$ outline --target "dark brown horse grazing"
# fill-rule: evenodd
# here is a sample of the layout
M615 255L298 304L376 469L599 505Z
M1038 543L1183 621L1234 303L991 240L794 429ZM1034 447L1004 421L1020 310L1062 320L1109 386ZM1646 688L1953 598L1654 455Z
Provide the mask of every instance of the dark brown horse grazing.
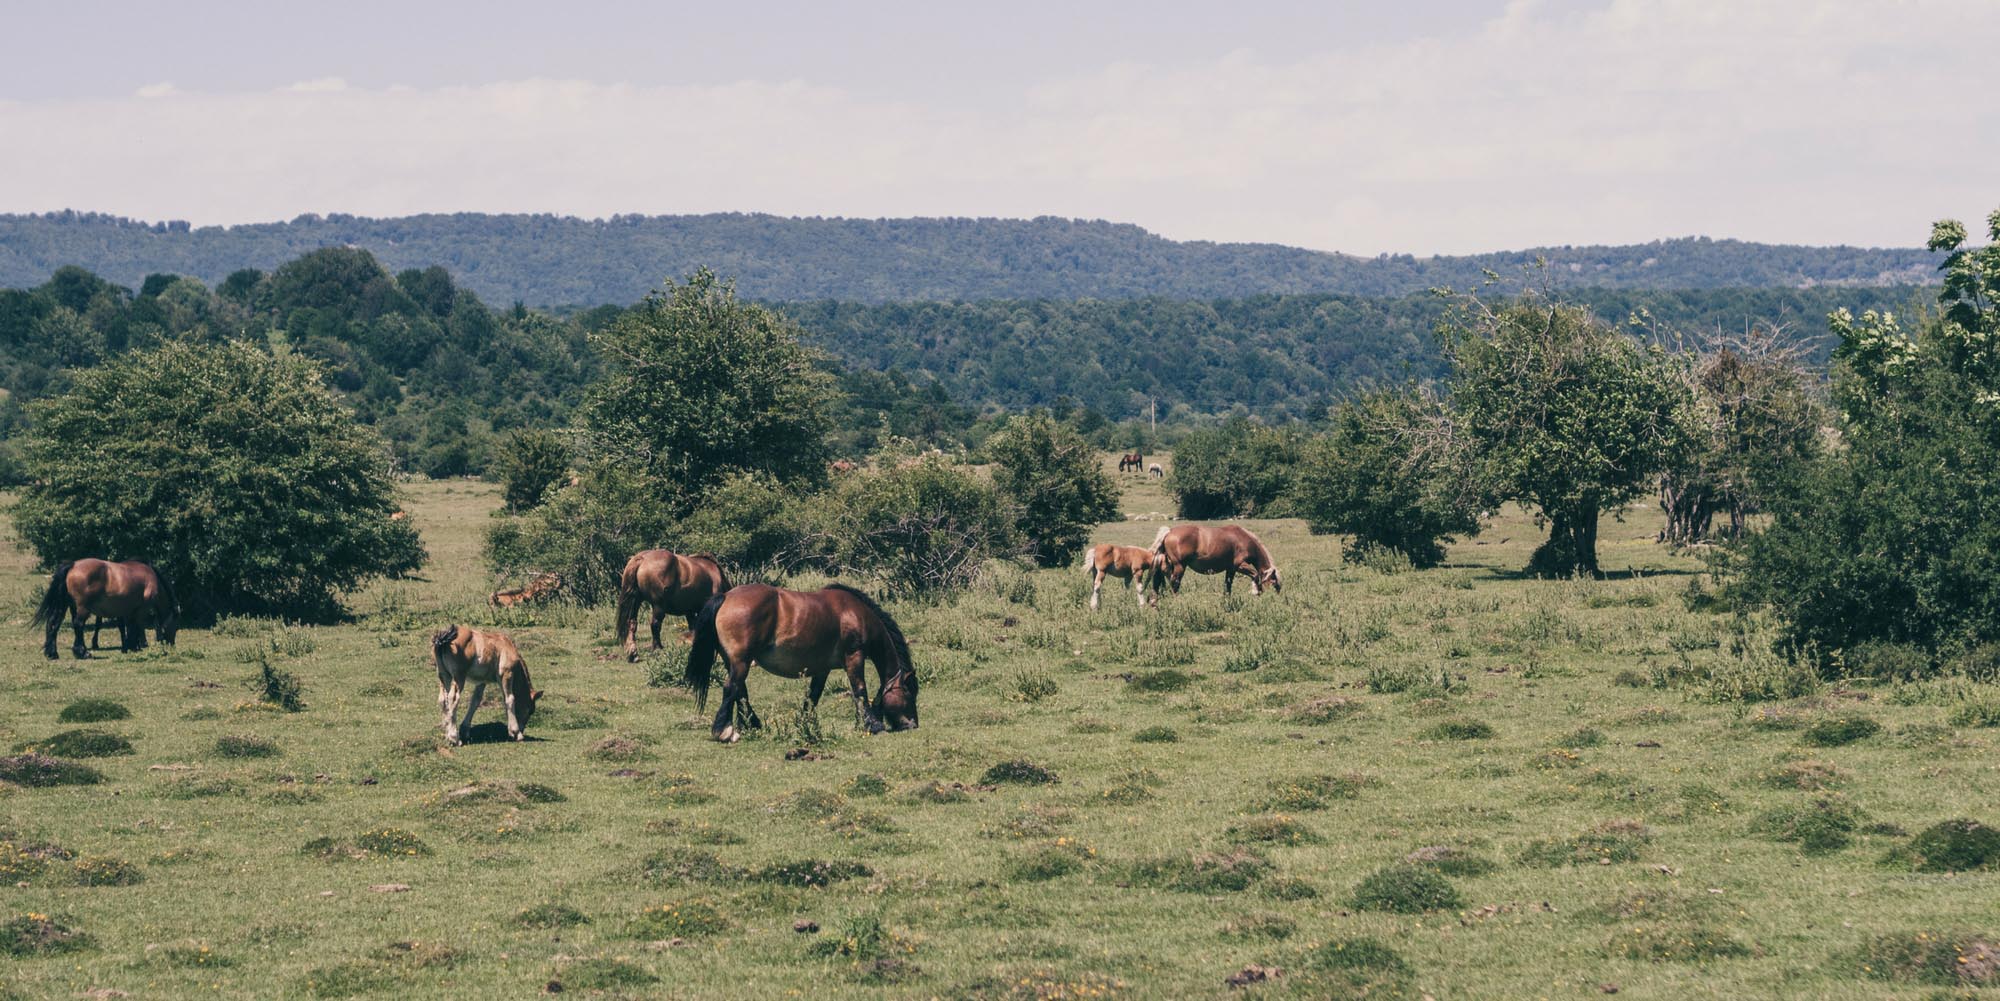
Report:
M661 649L660 631L664 617L670 613L685 616L690 632L694 629L697 616L708 600L731 589L727 576L713 556L706 554L683 556L667 550L648 550L632 556L622 571L616 629L629 661L637 661L637 610L642 601L652 606L651 633L653 650Z
M705 707L711 669L719 651L728 671L721 705L712 725L712 737L727 744L739 738L732 713L741 702L748 728L761 726L747 698L746 677L753 663L783 678L809 677L805 707L817 706L828 674L837 667L845 670L858 724L871 733L918 728L918 682L905 637L889 614L863 593L838 583L810 593L750 583L709 600L698 615L684 682L697 694L698 705ZM868 704L864 659L874 662L880 686L874 706Z
M1144 461L1143 454L1135 452L1123 454L1120 459L1119 468L1120 473L1131 471L1139 472L1144 470Z
M1154 587L1164 575L1178 594L1184 572L1189 569L1205 574L1224 573L1226 594L1231 591L1235 574L1246 574L1251 580L1253 594L1260 595L1267 584L1274 592L1282 591L1279 574L1266 547L1255 535L1238 526L1181 525L1162 528L1150 549L1157 556L1154 565Z
M65 616L70 616L75 636L72 652L79 660L91 656L82 639L87 621L93 616L121 620L122 647L144 648L144 628L150 618L160 642L173 645L177 631L178 613L171 585L150 565L141 561L112 562L91 558L62 564L54 570L46 594L30 622L46 627L44 654L48 659L57 659L56 637Z

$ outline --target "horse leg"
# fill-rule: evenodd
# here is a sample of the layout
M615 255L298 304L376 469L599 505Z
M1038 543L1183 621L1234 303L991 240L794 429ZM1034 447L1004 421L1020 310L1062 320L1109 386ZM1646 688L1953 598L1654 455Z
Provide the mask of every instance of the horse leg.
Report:
M1224 570L1225 586L1225 595L1230 594L1233 588L1233 581L1237 571L1233 568Z
M1089 606L1094 611L1099 608L1100 593L1106 574L1102 569L1095 572Z
M1140 573L1135 573L1132 577L1132 586L1138 606L1143 609L1147 606L1145 575Z
M89 614L81 609L77 609L70 619L74 633L73 655L78 659L89 659L91 655L85 644L84 638L85 622Z
M507 730L511 739L517 742L524 741L525 737L524 729L516 713L516 703L514 688L511 684L503 685L506 693L504 699L507 718Z
M64 615L70 611L69 606L63 605L47 624L45 637L44 654L47 659L52 660L58 659L56 643L56 638L60 630Z
M823 693L828 675L827 671L822 670L811 676L809 680L809 689L802 710L809 712L815 711Z
M721 704L712 725L712 735L715 740L725 743L735 743L741 738L738 729L734 724L734 716L737 703L745 697L747 677L750 664L747 658L739 663L725 654L725 663L729 672L727 680L723 686Z
M660 636L662 624L665 616L665 609L661 606L655 605L653 609L650 624L652 643L651 649L657 651L663 649Z
M845 658L844 667L848 676L850 692L854 700L857 726L870 733L881 733L885 727L874 714L867 701L864 654L858 647Z
M90 647L93 651L100 649L100 641L101 629L105 619L101 617L96 617L93 623ZM121 621L121 653L123 648L124 639Z
M447 674L440 671L438 704L441 715L441 727L447 744L455 746L462 743L458 729L454 724L459 693L458 687Z
M485 681L475 684L465 715L459 725L459 731L461 738L469 735L472 720L483 700L483 693L486 686Z
M1255 567L1245 562L1238 571L1244 573L1250 581L1253 597L1261 595L1261 581L1260 576Z
M1185 571L1185 565L1176 565L1170 573L1169 577L1172 593L1177 594L1180 592Z

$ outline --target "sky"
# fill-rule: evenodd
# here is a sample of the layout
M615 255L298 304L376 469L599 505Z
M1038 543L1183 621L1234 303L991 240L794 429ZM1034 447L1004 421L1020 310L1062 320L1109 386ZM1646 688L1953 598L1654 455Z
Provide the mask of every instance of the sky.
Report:
M1990 0L1408 0L1404 2L923 2L539 3L31 2L0 0L0 30L13 41L0 65L0 213L76 209L207 225L285 220L303 213L547 212L588 217L741 211L810 216L1061 216L1130 222L1175 239L1278 243L1352 253L1455 253L1702 235L1787 243L1917 246L1938 217L1980 224L2000 203L2000 2Z

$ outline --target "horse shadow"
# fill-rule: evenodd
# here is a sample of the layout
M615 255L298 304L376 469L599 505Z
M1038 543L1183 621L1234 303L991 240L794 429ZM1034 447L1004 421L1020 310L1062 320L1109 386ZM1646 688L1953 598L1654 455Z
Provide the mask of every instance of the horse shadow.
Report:
M487 743L513 743L512 739L508 735L505 721L476 722L470 729L462 730L460 735L463 744L468 745ZM545 738L538 737L530 730L526 733L524 743L544 742Z

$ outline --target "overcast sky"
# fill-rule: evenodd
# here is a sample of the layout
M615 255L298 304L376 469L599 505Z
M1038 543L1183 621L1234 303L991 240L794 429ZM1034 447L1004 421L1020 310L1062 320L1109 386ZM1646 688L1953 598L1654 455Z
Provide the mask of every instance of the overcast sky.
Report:
M1993 0L1592 0L1309 3L1204 2L568 3L92 3L0 4L0 211L90 210L203 224L285 220L301 213L550 212L586 216L744 211L833 216L1067 216L1131 222L1176 239L1274 242L1356 253L1445 253L1698 235L1784 242L1916 246L1940 216L1975 223L2000 204L2000 3Z

